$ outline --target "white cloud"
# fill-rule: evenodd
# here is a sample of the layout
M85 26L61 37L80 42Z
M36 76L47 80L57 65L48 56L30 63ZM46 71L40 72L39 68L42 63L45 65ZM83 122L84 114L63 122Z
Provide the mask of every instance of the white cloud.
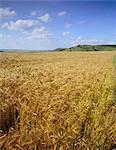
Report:
M116 42L112 41L113 42L107 42L108 45L115 45L116 43Z
M78 38L73 39L72 43L71 41L71 46L84 45L96 45L107 44L107 41L100 40L94 39L85 39L81 36L76 37Z
M78 36L77 39L77 40L81 40L82 38L82 36Z
M68 28L70 28L72 25L73 24L67 23L66 23L65 27Z
M18 42L18 38L13 38L12 35L1 33L0 34L0 48L14 48L12 49L17 48L19 48L17 46Z
M36 12L35 10L31 12L32 17L33 16L36 16L37 14L37 10Z
M0 33L0 39L9 38L10 38L10 36L2 33Z
M35 27L40 23L36 20L24 19L20 19L15 22L12 21L8 23L9 22L4 23L2 26L2 28L6 28L10 30L21 30L28 29L34 27Z
M51 18L49 14L47 13L37 18L43 22L48 22L50 19Z
M87 23L86 22L86 20L81 20L76 23L79 25Z
M29 29L25 34L23 34L19 37L16 38L12 33L10 34L0 33L0 48L3 49L14 49L25 50L23 49L32 50L44 50L44 49L46 50L53 49L54 45L54 41L53 40L50 36L53 36L47 31L46 31L44 27L40 27L42 28L35 29L30 32L29 33Z
M63 32L62 35L65 36L69 35L71 33L67 31L68 32Z
M58 16L64 16L67 12L66 11L62 11L58 13Z
M33 31L27 31L23 33L26 35L26 39L34 39L45 40L51 38L51 33L48 32L44 26L39 26L41 27L38 27L32 30Z
M10 10L10 8L0 8L0 18L2 18L11 17L16 15L16 12L14 10Z

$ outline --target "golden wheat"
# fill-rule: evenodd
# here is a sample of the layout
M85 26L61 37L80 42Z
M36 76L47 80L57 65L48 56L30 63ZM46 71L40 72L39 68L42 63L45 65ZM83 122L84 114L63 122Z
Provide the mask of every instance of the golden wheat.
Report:
M33 149L52 150L93 150L100 149L107 150L112 148L116 145L115 132L116 134L115 125L115 97L113 91L116 85L113 79L114 72L112 62L112 58L115 52L71 52L27 53L21 52L23 53L0 53L0 58L0 126L2 134L0 140L2 148L10 149L35 150ZM3 139L6 140L4 143Z

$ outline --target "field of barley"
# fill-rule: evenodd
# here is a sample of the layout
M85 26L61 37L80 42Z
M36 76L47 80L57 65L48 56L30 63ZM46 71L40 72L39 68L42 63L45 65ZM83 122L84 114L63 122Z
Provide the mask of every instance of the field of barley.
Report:
M115 74L116 68L116 52L111 51L109 52L37 52L8 52L0 53L0 149L7 150L108 150L116 148L116 110L115 106L116 100L115 93L116 95L116 78Z

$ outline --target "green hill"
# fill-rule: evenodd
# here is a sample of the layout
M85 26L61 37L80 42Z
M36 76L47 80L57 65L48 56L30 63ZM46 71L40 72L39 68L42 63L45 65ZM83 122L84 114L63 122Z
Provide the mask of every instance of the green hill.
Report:
M74 47L68 48L58 48L53 51L115 51L116 49L116 45L79 45Z

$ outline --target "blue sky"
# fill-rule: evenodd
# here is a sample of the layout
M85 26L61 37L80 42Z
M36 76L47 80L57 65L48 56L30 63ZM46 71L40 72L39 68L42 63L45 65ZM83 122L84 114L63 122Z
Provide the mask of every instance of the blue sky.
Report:
M17 49L40 50L45 50L54 49L60 47L71 47L80 44L116 44L116 1L58 1L25 1L14 0L10 1L0 1L0 49Z

